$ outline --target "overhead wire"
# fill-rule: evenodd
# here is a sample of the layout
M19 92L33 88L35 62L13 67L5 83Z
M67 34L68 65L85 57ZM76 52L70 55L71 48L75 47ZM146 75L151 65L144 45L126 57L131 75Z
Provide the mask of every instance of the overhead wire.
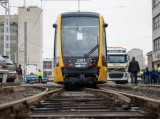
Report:
M148 4L138 4L136 5L121 5L108 7L98 8L84 9L82 10L99 10L112 9L117 9L115 8L121 9L129 7L137 7L148 6ZM54 11L58 11L60 10L56 10ZM72 10L74 9L69 9Z
M29 42L39 47L46 48L46 49L52 49L52 48L43 47L44 46L39 45L31 41L30 41L30 36L39 19L42 12L43 10L41 10L41 12L39 14L30 32L29 32L29 35L27 36L27 39L29 40ZM112 8L124 8L124 7L131 7L132 6L132 7L136 7L136 6L146 6L147 4L141 4L141 5L132 5L130 6L129 4L128 6L116 6L116 7L108 7L108 8L96 8L96 9L112 9ZM47 1L56 1L56 0L43 0L43 1L45 1L45 3L44 6L42 8L44 8L47 2ZM18 34L22 38L24 39L24 37L19 34ZM77 1L77 0L69 0L69 1ZM15 7L15 6L10 6L10 7ZM57 1L60 1L60 0L57 0ZM61 0L61 1L64 1L64 0ZM85 1L88 1L88 0L85 0ZM65 0L68 1L68 0ZM41 0L42 1L42 0ZM93 10L93 9L92 9Z
M35 43L30 40L30 37L34 28L36 25L39 19L41 14L42 14L43 9L45 6L48 0L45 0L44 7L43 5L42 9L39 14L35 22L28 35L27 36L28 41L26 42L28 42L39 47L41 47L47 49L52 49L54 48L50 48L44 47ZM18 37L19 35L24 41L24 37L18 33ZM15 7L17 6L9 6L11 7ZM17 8L18 8L19 7L17 7Z
M44 48L46 48L42 46L35 43L31 41L30 40L29 38L33 30L37 23L40 18L40 16L42 13L43 9L45 6L48 0L46 0L44 6L40 9L42 9L39 14L34 24L27 37L27 38L31 43L40 47Z
M52 48L44 47L33 42L29 39L30 35L31 35L34 28L38 21L43 10L42 9L38 16L30 32L29 31L29 35L27 37L28 41L26 41L39 47L41 47L47 49L54 49ZM18 33L18 37L19 35L23 40L24 38L24 37ZM45 7L47 0L46 0L44 5L43 8ZM11 7L15 7L17 6L9 6ZM18 8L19 7L17 7L17 8Z

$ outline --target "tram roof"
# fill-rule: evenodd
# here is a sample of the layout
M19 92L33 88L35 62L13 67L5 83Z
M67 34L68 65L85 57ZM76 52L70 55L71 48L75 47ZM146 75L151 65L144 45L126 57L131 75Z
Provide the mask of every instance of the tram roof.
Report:
M85 17L99 17L99 13L91 12L65 12L67 13L62 13L61 16L64 17L73 17L77 16L82 17L80 16Z

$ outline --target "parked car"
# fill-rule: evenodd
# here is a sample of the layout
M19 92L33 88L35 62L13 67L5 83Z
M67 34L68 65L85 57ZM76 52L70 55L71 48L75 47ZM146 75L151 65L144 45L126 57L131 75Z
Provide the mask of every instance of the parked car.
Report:
M6 82L8 74L9 74L9 70L7 64L2 56L0 54L0 83L2 83Z
M8 77L7 78L7 82L14 82L14 80L15 80L17 76L16 67L14 63L13 62L12 60L11 62L11 58L10 60L8 56L3 56L4 59L7 64L9 71Z

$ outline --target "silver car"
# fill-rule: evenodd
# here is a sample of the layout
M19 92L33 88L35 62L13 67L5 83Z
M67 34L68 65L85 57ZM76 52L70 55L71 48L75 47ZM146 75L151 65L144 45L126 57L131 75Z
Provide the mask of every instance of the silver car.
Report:
M8 56L3 56L4 59L7 64L9 70L9 74L7 78L7 82L14 82L14 80L15 80L17 76L16 67L14 63L10 60Z
M9 70L7 64L2 56L0 54L0 83L5 83L7 79L8 73L9 75Z

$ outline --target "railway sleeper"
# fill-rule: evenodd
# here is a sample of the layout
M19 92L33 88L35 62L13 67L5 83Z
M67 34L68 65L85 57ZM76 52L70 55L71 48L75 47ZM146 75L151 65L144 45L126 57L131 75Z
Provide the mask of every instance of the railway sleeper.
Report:
M118 94L116 96L110 93L109 95L106 94L94 93L98 90L92 89L93 91L89 93L88 91L66 91L62 92L57 96L50 95L50 97L48 96L49 97L44 100L38 101L36 103L28 104L27 102L21 103L23 104L16 106L19 108L13 107L9 109L11 110L6 110L6 115L8 111L9 115L11 116L7 119L13 119L11 118L18 119L157 119L158 115L152 111L147 111L146 107L149 106L153 106L153 107L148 110L154 109L154 107L155 106L150 104L150 105L145 102L142 102L131 99L131 100L128 99ZM120 101L124 98L126 100L124 101Z

